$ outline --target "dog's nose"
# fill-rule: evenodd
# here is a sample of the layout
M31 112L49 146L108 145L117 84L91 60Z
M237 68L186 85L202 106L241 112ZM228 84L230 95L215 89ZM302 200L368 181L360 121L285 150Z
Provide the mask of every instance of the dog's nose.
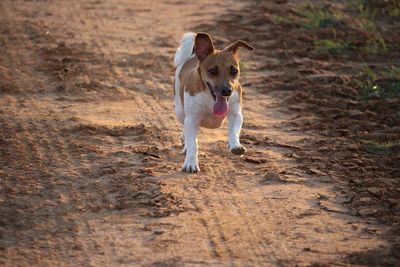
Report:
M225 87L222 87L221 91L221 95L223 96L227 96L226 97L231 95L232 91L233 90L229 87L227 86L223 86Z

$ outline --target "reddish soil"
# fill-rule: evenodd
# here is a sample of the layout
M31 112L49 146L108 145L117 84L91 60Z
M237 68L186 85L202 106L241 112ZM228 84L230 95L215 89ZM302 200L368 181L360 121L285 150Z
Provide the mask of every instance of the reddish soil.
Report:
M394 19L377 20L388 51L377 54L348 49L337 53L314 53L315 40L329 37L332 32L324 28L311 29L304 27L305 19L299 10L304 1L215 1L141 0L45 1L3 0L0 6L0 265L9 266L128 266L398 266L400 259L400 150L398 145L383 153L371 151L364 141L397 142L400 138L400 98L365 98L354 79L367 79L361 73L364 61L376 68L400 62L399 21ZM256 52L242 52L242 84L245 89L241 141L249 150L244 156L235 156L227 151L227 126L217 130L202 130L200 136L200 173L190 175L179 170L183 161L180 142L181 125L176 121L173 106L173 56L183 33L189 31L205 31L212 34L219 49L237 39L246 40L256 48ZM337 38L347 38L359 46L367 45L370 33L360 30L345 19L355 15L340 1L319 1L326 9L336 8L342 11L345 23L338 24Z

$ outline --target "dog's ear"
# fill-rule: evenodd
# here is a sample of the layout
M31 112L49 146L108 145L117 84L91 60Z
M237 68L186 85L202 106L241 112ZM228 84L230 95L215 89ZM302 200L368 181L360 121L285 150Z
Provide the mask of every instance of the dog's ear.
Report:
M230 51L235 54L236 54L239 48L242 47L247 49L248 50L254 50L254 47L250 46L247 42L240 40L239 40L234 43L230 45L223 50L228 51Z
M200 61L213 52L214 52L214 47L211 38L208 34L204 33L197 33L195 40L194 51L197 57Z

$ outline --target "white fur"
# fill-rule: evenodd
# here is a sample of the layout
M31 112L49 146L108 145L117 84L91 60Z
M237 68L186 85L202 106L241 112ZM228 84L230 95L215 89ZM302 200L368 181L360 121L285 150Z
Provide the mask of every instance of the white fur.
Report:
M179 74L185 62L194 57L193 50L195 35L194 33L187 33L182 37L181 45L178 49L175 56L174 61L177 66L175 77L175 109L178 120L183 123L184 152L186 152L185 160L182 166L182 170L188 172L197 172L200 170L198 162L198 144L197 137L200 125L206 123L212 128L218 128L222 123L222 119L213 116L214 99L209 91L204 91L192 96L187 92L184 93L184 106L181 102L179 91L180 85ZM229 148L231 151L235 149L244 149L239 140L239 136L243 120L241 112L240 98L239 94L236 90L228 100L229 110L227 114L229 129Z
M175 74L175 96L174 100L175 104L175 109L178 120L182 123L184 123L185 116L184 112L183 103L181 103L180 92L179 94L180 86L180 82L179 75L182 68L184 64L189 60L194 57L193 50L195 38L195 33L190 32L185 34L184 35L181 41L181 44L176 53L174 57L174 62L177 67Z
M175 66L179 66L184 64L188 59L192 57L193 53L193 49L195 40L195 33L191 32L190 33L186 33L182 38L180 46L176 52L174 59Z
M229 110L227 116L228 120L229 136L229 148L231 151L235 149L239 149L243 146L240 144L239 137L243 121L243 117L241 111L241 107L240 102L235 102L233 99L229 104Z
M183 66L183 64L182 64L178 66L175 73L175 95L174 99L175 105L175 109L176 115L179 121L182 123L184 122L185 114L184 115L183 103L181 103L180 92L179 93L180 87L180 83L179 74Z

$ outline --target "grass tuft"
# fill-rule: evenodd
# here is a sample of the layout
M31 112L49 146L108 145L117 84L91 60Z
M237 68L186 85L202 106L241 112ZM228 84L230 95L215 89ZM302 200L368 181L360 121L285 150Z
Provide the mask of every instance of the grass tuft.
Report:
M347 46L343 43L339 41L327 39L319 39L314 41L314 48L313 53L319 54L321 53L325 53L336 54L343 50L347 48Z
M332 27L336 25L339 21L337 16L328 9L324 10L311 1L306 1L306 6L300 9L299 12L303 17L307 18L307 23L303 26L308 29L323 28Z
M387 142L383 143L372 141L364 140L360 141L362 149L371 154L377 155L390 156L394 156L400 153L400 140L393 142Z
M400 97L400 66L390 66L385 68L381 70L374 70L370 67L364 63L364 69L361 79L354 79L360 88L362 93L361 100L366 100L376 98L396 98Z

